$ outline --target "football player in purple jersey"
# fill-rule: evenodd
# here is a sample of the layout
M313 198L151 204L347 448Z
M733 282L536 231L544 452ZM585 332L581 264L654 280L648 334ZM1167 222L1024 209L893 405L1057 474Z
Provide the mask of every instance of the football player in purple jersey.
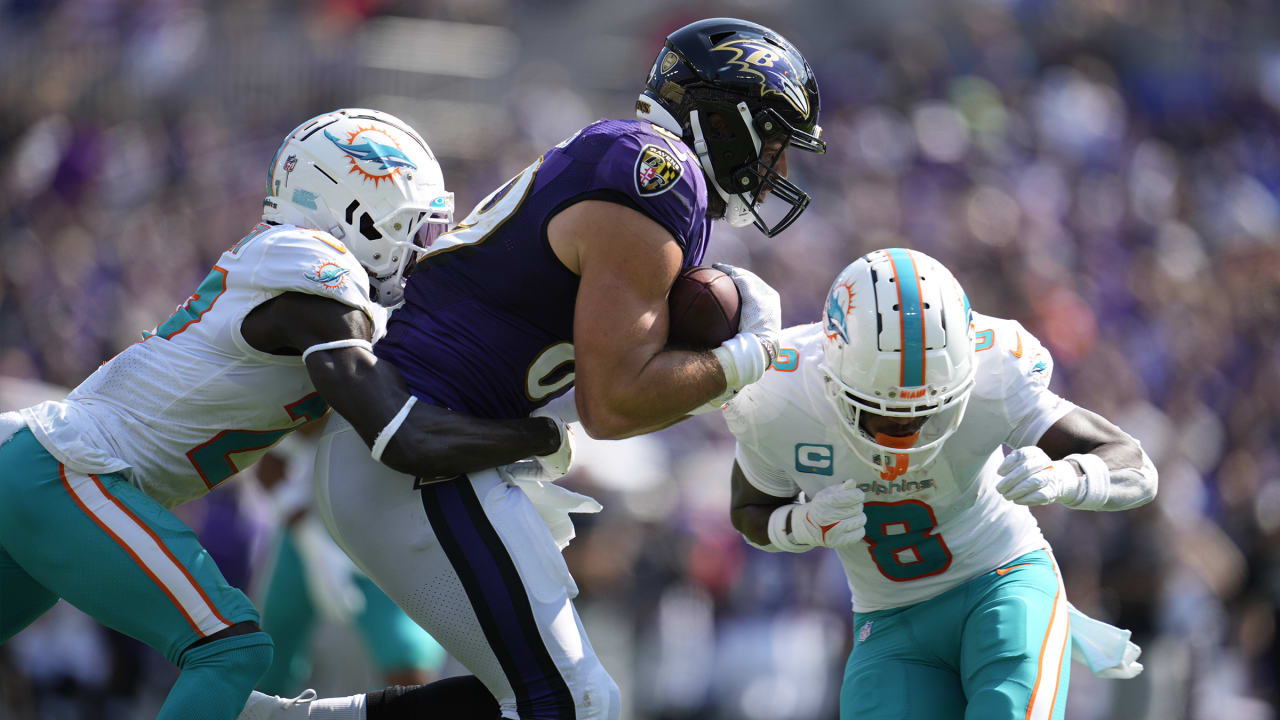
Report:
M723 265L743 297L739 334L709 352L668 348L668 292L680 270L702 264L714 219L756 227L769 237L790 226L809 204L809 196L786 177L789 149L821 153L818 85L806 60L791 43L765 26L720 17L696 22L672 33L655 59L632 120L602 120L589 125L551 149L482 200L457 227L435 239L406 284L404 300L374 352L399 369L416 401L495 420L544 414L577 419L594 438L621 438L660 428L706 404L718 407L739 389L759 379L775 358L781 317L777 293L751 272ZM378 585L483 682L488 691L470 699L420 686L346 698L285 700L255 694L242 718L367 717L376 720L445 709L464 717L615 719L621 710L617 687L592 650L571 600L578 592L559 551L573 534L566 514L600 507L555 485L522 483L497 471L475 472L436 482L414 478L374 462L358 434L339 420L330 426L319 449L317 501L335 538Z

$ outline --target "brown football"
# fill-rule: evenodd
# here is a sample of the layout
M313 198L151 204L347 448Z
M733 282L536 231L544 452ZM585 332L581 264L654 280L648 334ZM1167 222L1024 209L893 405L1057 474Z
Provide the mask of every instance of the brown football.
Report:
M718 346L738 333L741 310L741 301L736 285L728 275L711 267L700 266L687 269L676 278L669 294L669 345L698 350L707 350Z

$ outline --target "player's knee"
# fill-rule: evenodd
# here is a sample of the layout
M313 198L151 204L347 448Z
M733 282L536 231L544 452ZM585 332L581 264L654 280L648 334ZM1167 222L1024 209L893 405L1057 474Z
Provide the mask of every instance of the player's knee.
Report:
M1024 689L1011 684L1004 684L981 689L970 695L965 717L1015 720L1025 716L1031 694Z
M227 637L211 637L184 652L178 664L185 671L199 669L212 669L225 678L234 678L250 689L270 666L273 659L274 647L270 636L260 630L256 632L237 634Z
M574 684L573 691L576 715L577 720L619 720L621 707L620 692L617 684L601 664L597 661L583 665L578 682Z
M242 665L245 673L253 677L255 683L271 667L274 657L274 645L269 636L261 632L245 638L260 638L263 642L242 647L240 651L241 655L238 660Z

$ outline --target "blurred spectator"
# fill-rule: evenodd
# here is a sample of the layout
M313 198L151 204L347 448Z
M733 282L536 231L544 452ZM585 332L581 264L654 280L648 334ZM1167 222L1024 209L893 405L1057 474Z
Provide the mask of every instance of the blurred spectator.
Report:
M342 105L370 105L399 114L423 129L464 209L591 115L626 116L662 36L695 16L742 15L787 33L816 65L830 155L791 163L815 203L793 228L772 242L749 230L718 229L708 258L749 265L782 291L787 323L815 320L834 271L870 249L901 243L928 252L953 270L982 312L1019 319L1057 358L1056 389L1134 430L1161 469L1161 495L1150 507L1118 517L1047 509L1039 513L1080 609L1135 630L1148 670L1134 682L1098 682L1076 672L1068 718L1271 718L1277 701L1280 597L1280 86L1279 7L1262 1L1140 2L1133 0L875 0L767 5L739 0L575 3L570 9L531 0L419 3L367 0L309 3L184 0L8 1L0 11L0 374L72 386L185 299L216 257L257 222L265 170L279 137L307 116ZM600 490L606 512L584 521L567 555L582 586L581 611L635 718L831 718L848 636L848 598L837 570L819 554L783 564L740 543L726 517L730 441L717 418L702 418L651 438L610 445L569 482ZM21 638L0 648L0 718L63 717L64 701L33 701L57 646ZM64 664L61 691L74 704L103 691L105 668L84 674Z

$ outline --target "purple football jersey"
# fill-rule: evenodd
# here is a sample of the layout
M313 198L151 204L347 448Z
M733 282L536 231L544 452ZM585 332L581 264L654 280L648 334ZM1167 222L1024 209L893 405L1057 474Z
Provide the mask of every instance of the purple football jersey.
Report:
M604 120L590 125L553 149L486 198L452 231L438 237L407 283L404 305L390 316L387 335L374 347L378 356L392 362L404 375L413 393L423 401L490 419L522 417L573 384L573 321L579 278L557 261L545 232L550 219L563 208L583 200L606 200L637 209L667 229L683 249L685 268L702 263L710 233L705 179L694 154L677 137L644 121Z

